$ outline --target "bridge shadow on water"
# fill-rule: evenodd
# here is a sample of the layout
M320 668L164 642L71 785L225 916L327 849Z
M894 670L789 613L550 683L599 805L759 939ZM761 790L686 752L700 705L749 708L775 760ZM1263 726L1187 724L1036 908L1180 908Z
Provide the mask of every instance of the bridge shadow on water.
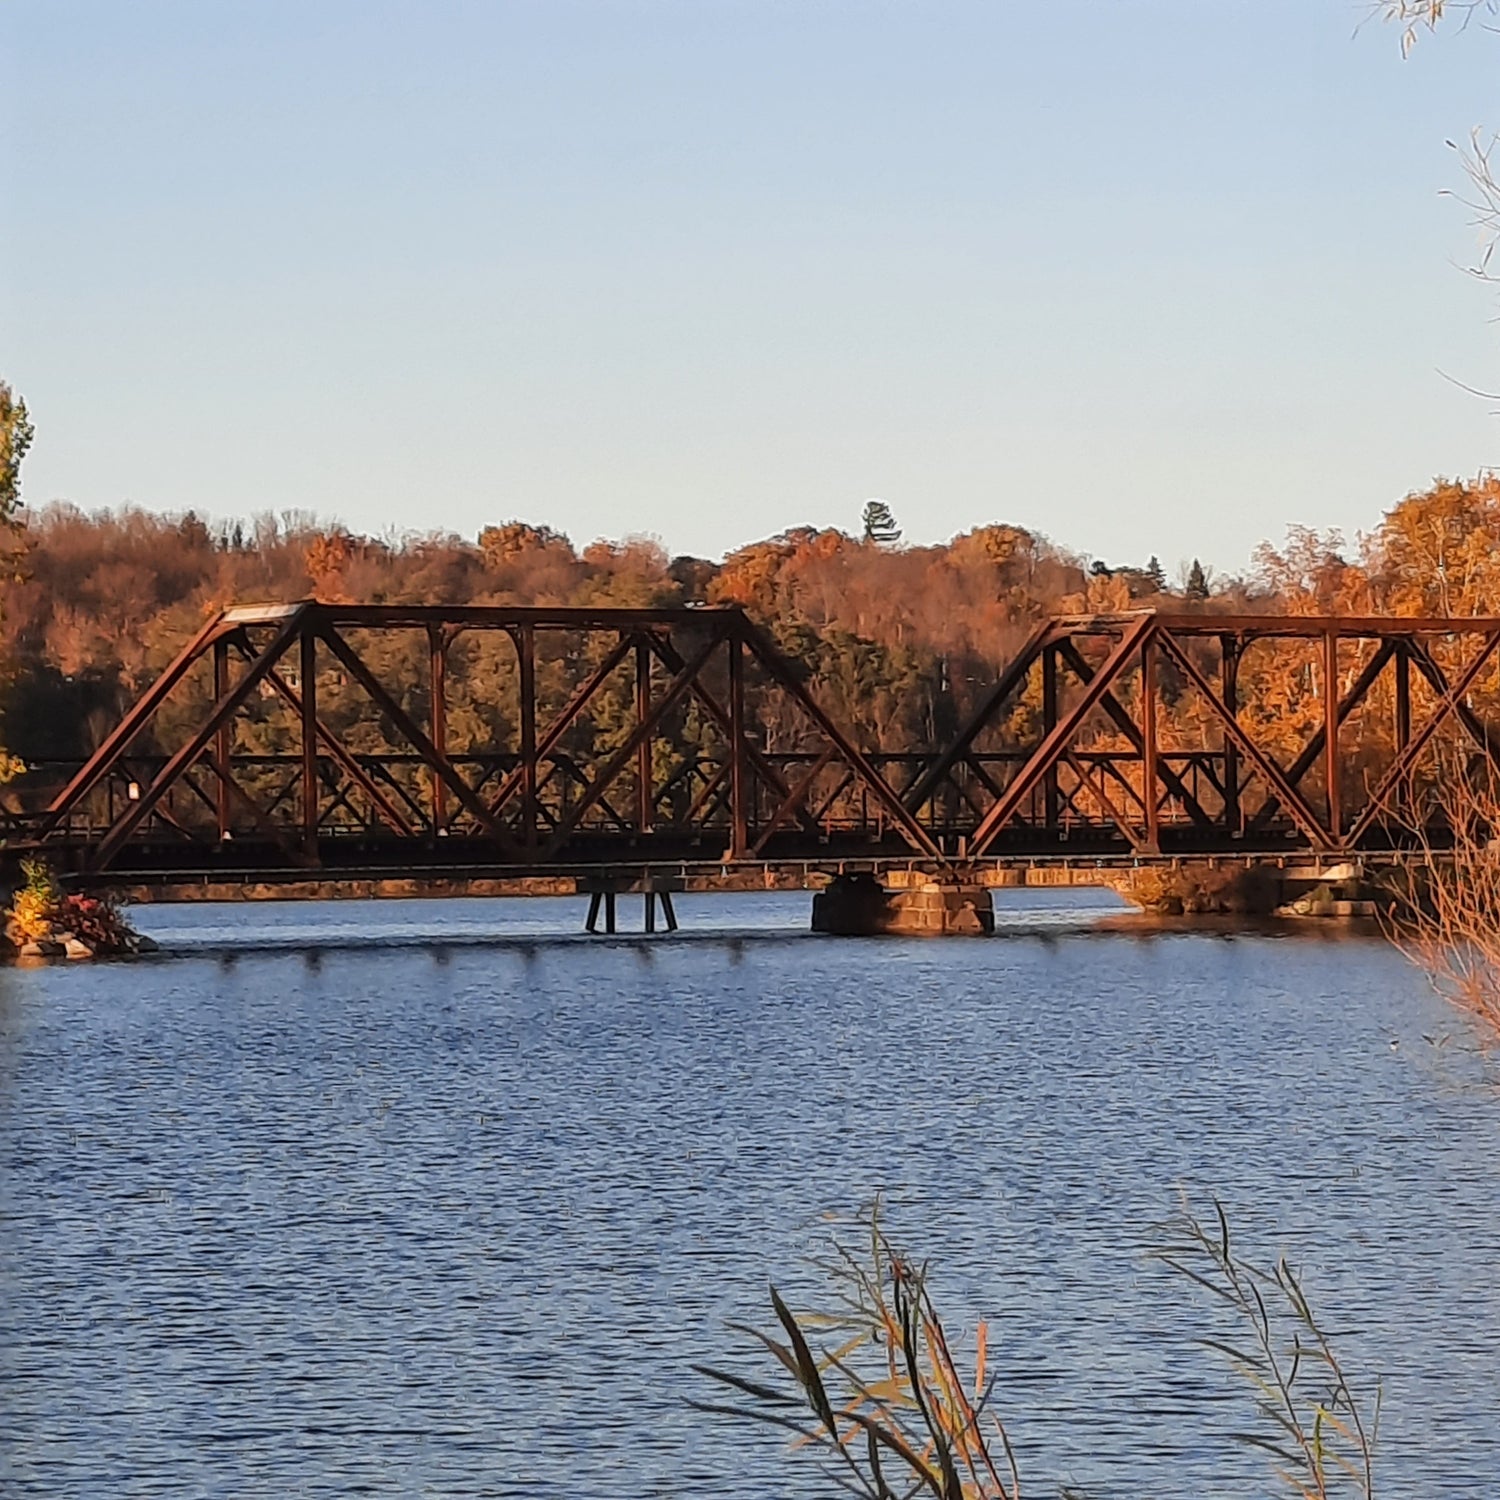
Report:
M459 953L488 950L528 959L547 953L620 952L647 966L659 955L723 951L733 958L748 951L809 943L865 945L874 963L894 945L947 954L955 967L973 961L986 944L1026 941L1045 945L1081 939L1153 941L1177 938L1272 938L1323 943L1380 938L1374 922L1303 920L1226 916L1157 916L1125 907L1102 891L1056 893L998 893L994 937L835 937L810 931L806 898L783 895L705 899L689 904L683 925L675 932L620 931L610 935L583 932L579 903L547 900L436 902L347 902L246 907L242 904L140 909L131 915L161 946L154 963L212 957L228 964L258 956L301 953L313 964L330 955L425 951L439 964ZM546 907L533 918L527 910Z

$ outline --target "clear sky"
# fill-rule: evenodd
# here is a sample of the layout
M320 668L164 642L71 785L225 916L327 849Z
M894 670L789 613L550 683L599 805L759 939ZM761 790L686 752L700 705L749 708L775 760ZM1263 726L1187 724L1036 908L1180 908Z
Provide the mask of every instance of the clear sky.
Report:
M512 516L558 525L578 542L641 531L705 556L804 521L856 529L865 498L884 497L915 542L1002 519L1114 562L1205 560L1232 571L1290 522L1364 529L1410 488L1500 462L1500 416L1443 377L1500 390L1492 291L1460 273L1477 244L1462 207L1439 194L1463 181L1445 140L1500 121L1500 38L1477 29L1422 41L1410 61L1357 0L265 0L253 2L9 0L0 37L0 119L7 139L0 294L0 372L28 399L38 428L26 497L231 515L300 508L364 529L475 531Z

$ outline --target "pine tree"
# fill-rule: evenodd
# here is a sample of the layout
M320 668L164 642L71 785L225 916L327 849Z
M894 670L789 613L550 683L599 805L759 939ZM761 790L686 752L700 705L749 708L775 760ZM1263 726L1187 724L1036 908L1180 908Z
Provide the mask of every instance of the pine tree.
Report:
M1158 557L1153 554L1149 560L1145 572L1154 590L1158 593L1166 592L1166 577Z
M1209 586L1205 571L1199 559L1194 558L1188 576L1184 592L1185 599L1191 602L1203 602L1209 598Z
M871 499L866 503L863 513L863 533L865 541L879 544L891 544L899 540L902 534L888 505L883 500Z
M24 400L14 396L11 386L0 380L0 577L18 578L23 554L20 482L20 467L33 439L34 432ZM11 780L24 769L23 764L0 748L0 783ZM8 677L9 662L0 664L0 672Z
M11 386L0 380L0 535L8 533L11 540L17 536L21 528L20 467L33 439L34 432L24 400L14 396ZM4 549L12 554L15 550L13 546Z

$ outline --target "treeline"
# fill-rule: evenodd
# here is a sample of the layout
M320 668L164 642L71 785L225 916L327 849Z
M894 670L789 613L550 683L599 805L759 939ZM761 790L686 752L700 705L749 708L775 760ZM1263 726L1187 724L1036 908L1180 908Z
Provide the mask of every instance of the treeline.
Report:
M1174 584L1152 557L1121 567L1086 558L1016 525L986 524L937 546L895 546L831 530L800 528L745 546L719 562L667 554L652 540L598 541L579 549L554 529L518 521L488 527L473 540L442 534L373 539L296 514L210 526L194 513L169 517L137 509L93 513L55 504L30 515L20 577L4 585L0 654L6 665L0 744L25 760L85 755L208 615L228 603L319 597L331 601L627 606L730 602L744 606L803 667L826 706L867 744L895 750L927 744L951 732L1035 622L1050 614L1147 608L1304 613L1500 614L1500 482L1442 482L1395 505L1369 535L1348 547L1337 534L1295 527L1281 547L1263 546L1244 575L1210 580L1198 567ZM1295 671L1259 684L1265 716L1295 732L1301 719ZM471 738L504 737L506 716L484 710L485 685L477 663L473 681L456 688L473 699Z

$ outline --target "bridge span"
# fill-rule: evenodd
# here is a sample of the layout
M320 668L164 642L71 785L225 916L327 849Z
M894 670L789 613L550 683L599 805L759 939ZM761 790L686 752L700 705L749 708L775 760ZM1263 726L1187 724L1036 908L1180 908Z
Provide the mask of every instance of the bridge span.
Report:
M900 871L979 883L1001 868L1120 868L1189 861L1334 865L1398 860L1453 838L1434 788L1448 756L1500 767L1499 738L1474 705L1500 669L1500 620L1139 612L1054 618L1040 624L1010 653L957 730L921 747L873 745L842 724L798 665L738 608L564 609L303 602L230 607L207 621L84 762L34 765L10 791L0 859L44 856L69 885L172 897L199 891L304 894L391 890L604 891L818 884L831 873Z

